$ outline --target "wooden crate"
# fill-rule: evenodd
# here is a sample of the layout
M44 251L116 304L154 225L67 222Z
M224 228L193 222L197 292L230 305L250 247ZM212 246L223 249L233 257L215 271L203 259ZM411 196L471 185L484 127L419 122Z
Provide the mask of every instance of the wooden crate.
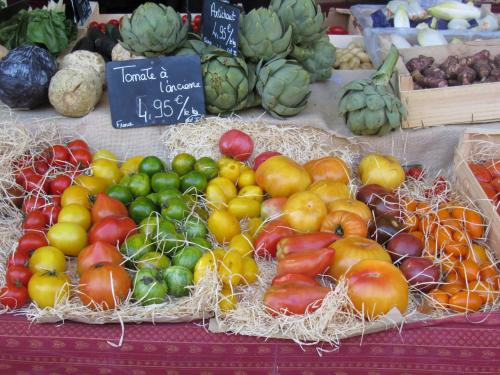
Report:
M485 49L489 50L493 56L500 53L500 39L491 39L444 46L426 47L416 47L400 50L400 59L397 64L398 80L398 89L400 98L407 110L407 117L403 124L402 128L418 128L454 124L471 124L500 121L500 82L475 84L471 85L430 89L414 90L412 78L404 63L412 58L421 55L432 56L437 63L441 63L450 55L468 56Z
M479 183L476 179L468 165L474 154L481 149L486 149L491 153L490 157L500 159L500 124L493 129L483 129L477 130L473 128L469 128L465 131L461 140L455 152L454 164L457 189L474 201L485 216L489 223L489 230L488 237L489 243L497 258L500 259L500 215L497 213L496 208L486 195Z

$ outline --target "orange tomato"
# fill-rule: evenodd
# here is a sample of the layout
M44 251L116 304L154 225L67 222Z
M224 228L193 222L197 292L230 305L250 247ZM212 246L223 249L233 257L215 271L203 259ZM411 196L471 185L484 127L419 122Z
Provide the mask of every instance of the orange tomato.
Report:
M350 212L354 213L358 215L367 222L372 219L372 213L369 207L364 203L358 200L354 199L338 199L328 205L328 212L338 211L341 210Z
M424 242L425 238L424 234L422 232L418 231L411 231L408 233L418 238L423 242Z
M417 215L404 215L403 220L402 220L404 225L407 230L412 231L418 230L419 219Z
M415 210L416 211L420 214L425 214L430 210L430 206L425 202L417 202L417 206Z
M483 246L473 243L469 248L469 252L467 258L467 259L471 259L477 263L480 264L485 263L489 263L490 261L487 255L486 250Z
M307 190L317 194L320 199L327 205L332 202L339 199L347 199L351 196L351 192L348 186L343 183L330 180L323 180L312 183Z
M350 172L348 167L345 162L341 159L337 157L328 156L319 159L308 161L304 166L304 167L311 177L314 182L328 179L346 184L349 182L349 176Z
M404 199L402 202L402 208L408 212L410 212L414 213L416 210L418 206L418 202L412 199Z
M285 221L290 225L290 227L300 232L313 232L318 231L327 213L326 207L323 201L315 194L309 191L304 191L296 193L289 197L283 208L284 216Z
M460 277L468 282L476 281L479 277L480 268L478 264L471 260L464 260L457 265L457 267Z
M429 215L422 216L419 222L418 227L419 231L420 231L427 235L435 232L437 226L436 217L436 216L432 214L427 214Z
M437 212L436 213L437 216L440 221L446 219L450 217L450 213L448 209L445 207L443 208L439 208Z
M442 226L438 226L436 230L436 238L438 246L443 247L447 245L449 243L453 242L453 230L448 228L449 227Z
M484 233L484 225L482 217L478 212L473 210L462 207L457 207L452 209L452 216L457 219L461 220L470 238L475 239L483 237Z
M445 254L450 256L454 256L458 258L462 258L466 256L468 253L468 245L463 243L451 241L444 245L444 250Z
M439 289L434 289L430 291L428 295L432 298L432 301L435 308L437 308L446 309L448 304L449 299L449 295L446 292Z
M347 211L339 210L328 213L321 223L320 231L325 232L332 232L342 237L353 237L351 236L367 237L368 233L368 229L366 221L358 215Z
M440 254L440 247L437 243L437 241L435 237L433 236L431 236L427 238L424 243L425 245L424 249L431 254L435 256L439 256Z
M455 230L452 235L454 241L459 243L466 244L467 244L468 240L466 233L460 230Z
M457 272L453 270L445 277L445 282L441 285L440 289L451 295L453 295L463 290L466 286L464 281L460 277L457 273Z
M476 292L464 291L453 294L449 300L449 308L455 311L460 312L473 312L479 310L483 303L483 300L480 294Z
M479 281L481 280L477 280L472 282L471 282L468 287L469 291L478 293L481 296L483 303L487 304L493 302L495 298L495 293L491 286L485 282Z
M499 289L500 285L499 286L500 279L498 271L494 265L488 262L489 263L483 263L480 268L479 274L480 276L480 280L487 283L487 284L491 286L492 289L497 290Z

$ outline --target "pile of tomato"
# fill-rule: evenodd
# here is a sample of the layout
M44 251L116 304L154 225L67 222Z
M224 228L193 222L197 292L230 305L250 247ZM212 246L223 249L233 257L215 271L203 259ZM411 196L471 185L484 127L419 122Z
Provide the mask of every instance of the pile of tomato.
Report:
M468 163L469 167L477 180L488 197L496 208L498 214L500 215L500 159L493 159L483 163Z

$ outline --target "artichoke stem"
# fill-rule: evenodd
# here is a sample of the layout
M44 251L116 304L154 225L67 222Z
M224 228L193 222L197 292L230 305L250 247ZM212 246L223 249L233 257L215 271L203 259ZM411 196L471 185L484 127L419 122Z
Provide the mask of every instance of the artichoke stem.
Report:
M382 64L378 69L372 76L372 80L374 84L379 85L387 86L391 78L396 64L399 57L399 52L397 48L393 45L392 45L388 55Z

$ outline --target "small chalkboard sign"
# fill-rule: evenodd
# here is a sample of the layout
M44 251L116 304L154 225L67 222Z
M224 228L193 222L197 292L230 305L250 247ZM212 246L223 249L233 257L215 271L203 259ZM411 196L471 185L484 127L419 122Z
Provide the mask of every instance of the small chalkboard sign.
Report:
M106 63L106 75L113 127L118 129L156 125L167 125L188 122L194 122L199 120L205 115L204 93L199 56L174 56L112 62Z
M202 29L203 41L206 43L225 50L234 55L237 55L238 49L238 36L240 9L239 8L218 0L204 0L204 4L202 16Z
M78 23L78 22L82 25L84 24L91 15L92 11L89 0L71 0L71 2L74 12L75 21Z

